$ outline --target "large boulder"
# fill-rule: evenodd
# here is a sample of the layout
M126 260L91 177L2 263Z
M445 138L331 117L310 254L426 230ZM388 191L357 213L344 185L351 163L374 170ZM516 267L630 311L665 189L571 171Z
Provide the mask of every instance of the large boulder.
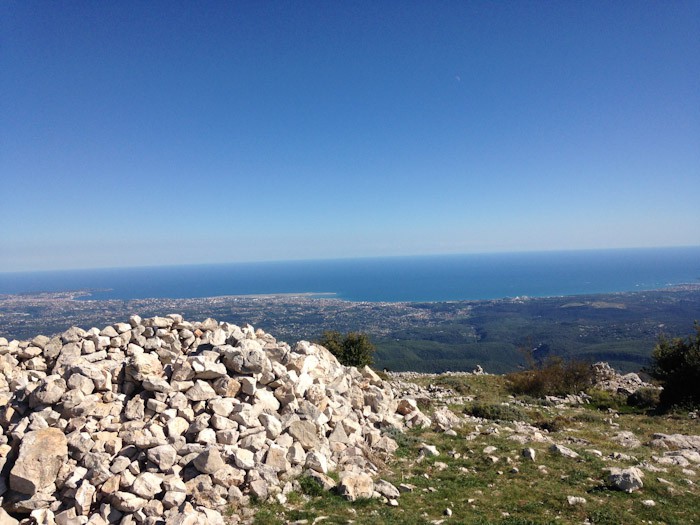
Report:
M349 501L355 501L359 499L364 499L371 498L374 492L374 483L371 476L364 472L347 472L341 474L341 479L339 489L339 493Z
M20 446L19 455L10 473L10 488L17 492L31 496L37 493L52 488L60 470L68 458L68 443L65 435L59 428L46 428L29 432L25 434Z
M629 468L610 468L607 478L607 484L613 489L630 493L640 489L643 487L643 483L642 479L644 476L643 472L639 469L635 467Z

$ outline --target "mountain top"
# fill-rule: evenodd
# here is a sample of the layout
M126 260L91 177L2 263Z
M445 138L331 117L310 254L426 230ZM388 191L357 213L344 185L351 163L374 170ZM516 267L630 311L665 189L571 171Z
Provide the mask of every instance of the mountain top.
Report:
M389 374L383 379L369 368L343 367L327 349L302 340L293 347L258 329L214 321L188 322L179 315L167 315L84 330L74 327L55 337L39 336L23 341L0 339L0 467L1 523L92 524L301 523L548 523L692 522L700 493L694 481L700 460L700 427L690 415L655 416L623 404L619 392L644 385L638 377L621 376L600 364L600 389L590 394L541 399L508 395L504 377L485 374Z

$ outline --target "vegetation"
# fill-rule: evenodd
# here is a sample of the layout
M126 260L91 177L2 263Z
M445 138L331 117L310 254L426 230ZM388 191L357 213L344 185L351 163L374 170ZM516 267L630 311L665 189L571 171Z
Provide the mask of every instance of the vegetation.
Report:
M696 333L684 339L680 338L668 339L662 336L652 353L653 363L649 371L653 377L661 382L664 388L660 396L661 404L666 408L674 405L689 406L700 406L700 326L696 321L695 326Z
M663 452L646 445L656 432L687 434L699 434L698 421L686 413L656 414L626 404L625 398L605 398L623 404L625 411L598 410L591 406L552 406L537 403L530 396L510 394L504 377L492 375L476 375L423 377L415 381L424 386L447 383L476 399L450 408L456 413L468 411L476 404L484 408L484 413L501 416L485 425L467 421L452 436L426 429L411 429L404 433L388 428L382 431L397 440L400 450L377 476L396 485L403 483L415 486L412 492L402 493L395 508L380 500L365 500L349 503L333 491L320 493L312 480L301 480L296 491L288 494L285 506L270 501L260 505L255 520L256 525L280 525L298 520L326 524L361 523L365 525L427 525L441 521L453 524L497 525L571 525L583 523L613 525L644 523L684 524L697 522L700 485L688 483L687 467L666 464L664 474L646 473L642 490L629 494L611 490L605 484L605 468L624 467L650 461ZM510 438L514 426L501 411L508 412L510 408L516 409L552 439L575 450L581 457L575 461L549 452L550 442L518 443ZM623 448L614 438L621 431L632 432L644 444L632 451ZM421 443L435 444L441 455L419 459ZM523 447L532 447L536 453L536 461L527 461L521 454ZM569 505L567 496L585 498L586 504ZM452 517L445 519L444 511L451 508ZM621 457L618 452L634 455L633 459ZM494 451L484 452L487 446L497 447ZM646 500L655 501L655 506L645 505Z
M529 370L508 374L509 388L513 393L529 395L535 397L543 397L548 395L561 396L569 394L577 394L588 389L593 383L593 372L589 363L577 360L565 360L559 356L546 358L542 364L532 364Z
M375 351L374 345L370 342L369 337L365 334L357 332L351 332L343 336L337 331L325 331L318 343L328 349L339 361L342 365L360 367L373 364L373 355Z
M527 421L529 418L522 410L517 407L506 404L497 404L493 403L487 404L477 403L465 408L464 412L469 415L480 418L499 421Z
M649 387L643 387L627 397L627 402L629 405L641 408L654 409L660 405L660 395L661 391L657 388Z

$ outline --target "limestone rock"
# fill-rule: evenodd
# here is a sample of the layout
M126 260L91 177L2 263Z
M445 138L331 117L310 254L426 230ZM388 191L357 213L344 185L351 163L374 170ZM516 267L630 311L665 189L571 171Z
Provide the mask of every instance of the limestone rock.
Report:
M112 494L111 501L114 508L122 512L132 513L137 511L144 507L147 503L147 500L129 492L119 491Z
M642 479L644 476L643 472L639 469L635 467L629 468L611 468L607 477L607 482L610 487L614 489L630 493L643 487L643 483Z
M569 448L562 445L554 444L551 445L549 450L553 453L560 455L564 457L572 459L576 459L580 457L578 453Z
M298 441L305 450L313 450L318 444L318 439L316 426L312 421L299 420L291 423L288 430L289 434L296 440Z
M434 445L430 445L425 443L422 443L419 450L419 453L426 456L439 456L440 454L438 450Z
M370 475L364 472L348 472L344 473L341 473L341 480L339 488L339 493L349 501L355 501L358 499L364 499L372 497L374 490L374 484Z
M643 445L641 442L632 432L628 431L621 431L611 438L611 440L617 443L626 448L637 448Z
M144 353L133 356L128 363L126 369L128 374L136 381L143 381L146 377L153 376L159 377L163 372L163 367L157 355L148 353Z
M47 428L29 432L25 434L20 446L19 455L10 473L10 486L13 490L31 496L52 486L56 480L59 470L68 458L68 446L65 434L57 428Z
M536 456L536 452L534 449L530 448L526 448L522 450L522 456L527 459L531 461L535 461Z
M153 498L162 491L161 487L162 483L162 477L156 474L148 472L145 472L137 476L132 485L131 490L136 495L148 500Z
M201 472L207 474L213 474L223 467L225 464L218 449L214 447L208 447L194 459L194 466Z
M1 507L0 508L0 525L19 525L20 522L16 519L11 516Z
M294 478L305 472L328 490L336 484L327 473L340 468L343 484L341 491L348 499L382 497L397 505L398 489L385 481L372 482L377 472L376 462L393 453L399 446L383 429L428 426L431 420L419 410L415 396L405 396L400 404L394 389L369 368L345 368L323 347L302 341L292 347L249 325L241 327L208 319L200 323L190 323L177 314L144 319L131 315L129 322L85 330L74 327L54 338L38 336L29 341L0 341L0 464L6 477L0 477L0 497L11 487L5 508L30 515L36 524L81 525L120 525L223 524L221 513L230 504L245 505L250 496L284 501ZM445 409L438 409L434 426L449 432L461 419ZM437 454L428 444L422 453Z
M383 496L390 499L394 499L399 498L400 494L399 489L392 484L387 481L381 479L374 483L374 490L381 494Z

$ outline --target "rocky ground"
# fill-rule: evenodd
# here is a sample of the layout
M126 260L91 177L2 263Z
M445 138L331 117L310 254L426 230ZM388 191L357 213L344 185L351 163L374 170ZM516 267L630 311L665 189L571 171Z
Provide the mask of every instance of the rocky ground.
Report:
M302 341L291 347L260 330L215 321L189 322L178 315L142 319L137 316L101 329L72 328L56 337L37 336L27 341L0 340L0 524L118 524L331 523L693 523L700 515L700 494L695 481L700 462L700 427L692 415L656 416L614 405L620 398L645 385L635 374L620 376L602 363L597 366L598 389L589 394L539 400L508 395L503 377L476 373L439 375L395 374L381 379L373 370L344 367L324 348Z

